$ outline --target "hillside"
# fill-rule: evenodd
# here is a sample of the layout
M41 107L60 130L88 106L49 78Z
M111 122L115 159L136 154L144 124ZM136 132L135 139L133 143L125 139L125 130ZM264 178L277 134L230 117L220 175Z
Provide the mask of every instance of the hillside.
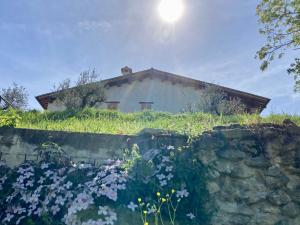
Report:
M21 119L17 126L19 128L24 128L50 130L81 132L106 133L113 134L136 134L145 128L156 128L174 131L183 134L188 134L193 136L201 134L203 131L210 130L215 126L222 125L227 125L237 123L242 125L246 125L266 123L270 123L281 124L284 119L289 119L298 125L300 125L300 116L294 116L282 114L278 115L273 114L265 117L257 115L249 115L247 114L231 116L219 116L202 113L189 113L175 114L155 112L148 111L144 112L131 113L127 114L114 111L107 111L92 109L85 109L81 111L45 112L32 111L19 113Z

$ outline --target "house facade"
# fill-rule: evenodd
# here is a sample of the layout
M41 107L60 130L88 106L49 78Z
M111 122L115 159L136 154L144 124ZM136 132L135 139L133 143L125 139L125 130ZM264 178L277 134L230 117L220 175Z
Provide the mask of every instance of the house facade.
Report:
M103 86L106 98L106 101L97 105L98 108L116 110L124 112L133 112L145 110L150 110L177 113L181 112L186 109L188 105L198 104L197 103L201 97L204 90L208 85L214 86L226 93L229 97L238 98L245 104L248 112L262 111L266 106L270 100L270 99L260 96L232 89L217 85L162 71L151 68L151 69L133 73L131 69L127 67L122 68L122 74L123 75L102 81L98 83ZM58 104L55 100L55 92L42 95L36 97L43 108L50 111L61 110L65 109L65 106Z

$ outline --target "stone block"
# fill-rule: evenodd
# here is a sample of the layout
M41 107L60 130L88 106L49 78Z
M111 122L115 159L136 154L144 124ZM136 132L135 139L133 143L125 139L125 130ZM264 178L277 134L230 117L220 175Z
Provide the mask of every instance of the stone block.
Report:
M224 149L226 150L221 150L217 151L216 155L217 154L220 157L227 160L234 161L239 161L245 158L246 158L246 154L245 153L238 150L232 149Z
M291 199L284 191L280 190L276 191L275 191L271 193L267 196L267 198L271 204L278 206L280 206L288 204L291 200Z
M289 203L282 207L282 213L285 217L286 215L292 218L294 218L298 216L299 214L299 206L292 202L289 202Z

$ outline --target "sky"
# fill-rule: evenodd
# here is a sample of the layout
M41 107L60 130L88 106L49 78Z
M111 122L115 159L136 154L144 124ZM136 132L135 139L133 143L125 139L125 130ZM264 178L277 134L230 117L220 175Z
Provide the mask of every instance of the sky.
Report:
M184 0L185 8L182 18L173 24L165 23L159 15L157 10L160 0L13 0L0 0L0 88L6 88L14 82L24 86L29 91L29 108L41 109L34 96L51 91L54 84L67 78L75 80L82 71L95 68L102 80L121 75L120 69L126 65L137 71L154 68L225 86L263 96L272 99L267 108L263 111L263 115L274 113L300 114L300 94L293 93L293 78L285 72L297 53L291 52L282 59L274 61L266 72L261 72L259 68L260 62L254 58L256 52L267 40L258 33L259 25L255 10L258 0Z

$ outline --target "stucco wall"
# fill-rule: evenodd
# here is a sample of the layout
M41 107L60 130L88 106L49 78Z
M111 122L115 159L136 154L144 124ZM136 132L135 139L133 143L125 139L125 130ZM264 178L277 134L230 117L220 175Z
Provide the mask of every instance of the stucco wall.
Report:
M187 137L176 135L176 138L170 134L164 133L160 133L154 129L146 129L137 136L100 134L86 133L52 131L38 130L22 129L6 128L0 128L0 153L2 159L6 160L8 166L13 167L25 161L25 154L26 156L26 160L36 160L36 153L34 149L45 142L50 141L60 145L71 157L74 162L82 161L100 164L105 160L110 159L122 159L123 155L123 150L126 148L131 148L134 144L138 144L141 152L153 148L157 147L162 144L181 145L186 143ZM157 133L153 136L153 132Z
M114 86L109 88L104 91L107 97L107 101L121 101L117 108L121 111L126 112L130 112L141 111L141 107L139 102L153 102L152 110L169 112L176 113L180 112L186 108L188 104L194 104L198 102L201 95L201 90L197 90L194 88L177 84L173 84L169 81L162 81L158 79L152 79L148 78L141 81L134 81L131 83L122 84L121 86ZM63 107L58 105L54 102L49 104L48 110L52 111L65 109ZM106 104L104 103L99 106L99 108L106 108Z

